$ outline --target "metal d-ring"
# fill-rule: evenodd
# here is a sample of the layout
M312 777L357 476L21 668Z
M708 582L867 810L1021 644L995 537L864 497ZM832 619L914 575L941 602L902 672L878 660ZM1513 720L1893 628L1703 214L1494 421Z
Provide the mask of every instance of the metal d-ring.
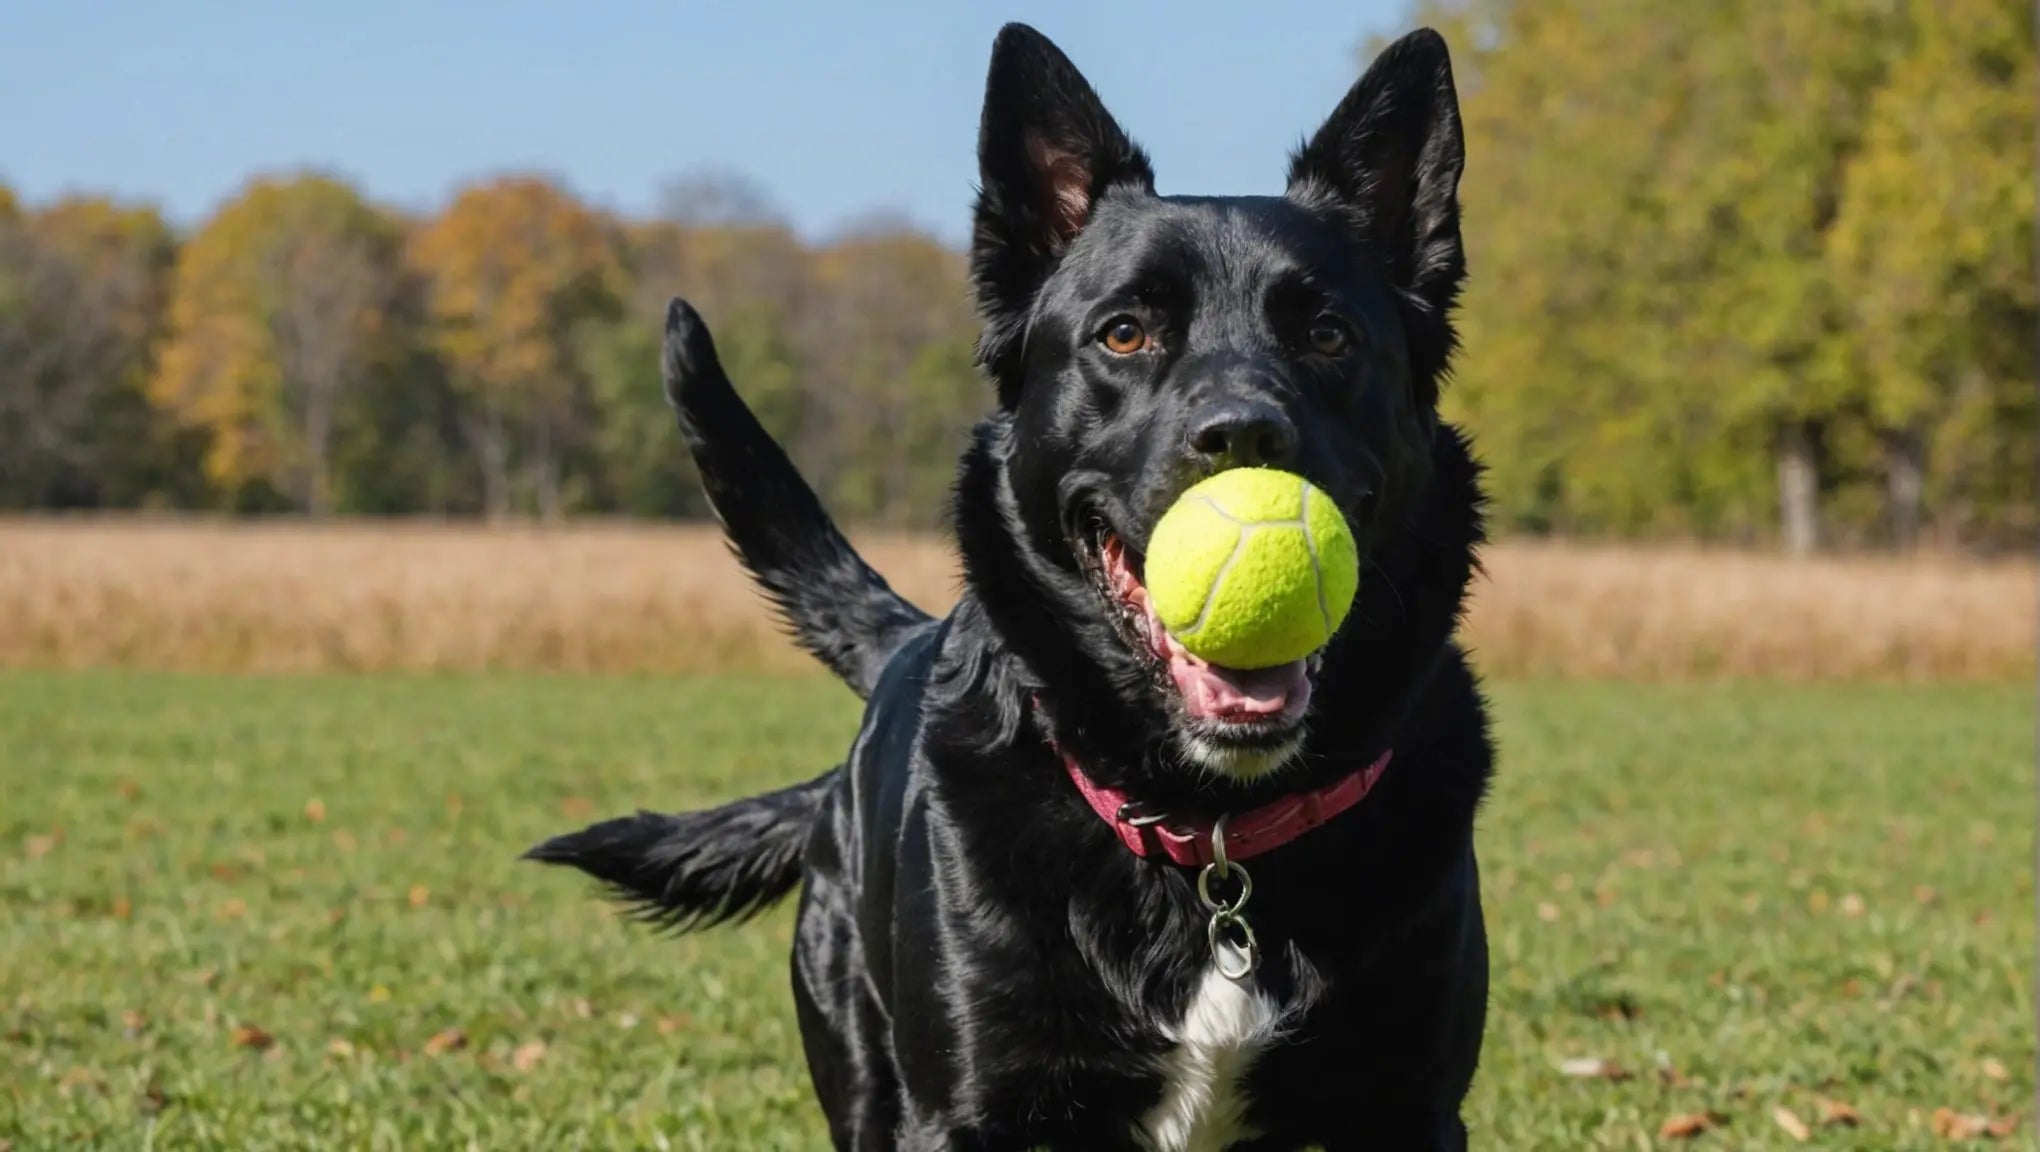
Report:
M1115 814L1115 820L1130 827L1141 828L1162 823L1167 819L1166 814L1140 812L1132 801L1120 805Z

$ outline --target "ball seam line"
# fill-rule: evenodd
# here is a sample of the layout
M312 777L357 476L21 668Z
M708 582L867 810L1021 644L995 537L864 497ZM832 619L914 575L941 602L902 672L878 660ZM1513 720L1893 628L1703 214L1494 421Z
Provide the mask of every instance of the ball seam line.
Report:
M1179 639L1199 633L1206 625L1211 607L1217 599L1227 577L1245 550L1245 544L1250 531L1249 527L1234 521L1236 528L1236 537L1234 549L1208 584L1205 597L1198 616L1188 630L1177 634Z
M1317 601L1323 621L1325 642L1329 642L1332 632L1331 616L1325 598L1324 580L1317 547L1310 523L1309 506L1314 488L1306 483L1302 488L1300 504L1300 521L1312 567Z
M1247 525L1247 521L1235 516L1218 503L1216 499L1208 494L1200 494L1198 498L1210 507L1212 511L1223 519L1243 527Z

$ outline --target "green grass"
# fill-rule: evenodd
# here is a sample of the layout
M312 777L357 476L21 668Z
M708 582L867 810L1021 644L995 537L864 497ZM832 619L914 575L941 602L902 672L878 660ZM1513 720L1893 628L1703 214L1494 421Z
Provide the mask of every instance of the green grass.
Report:
M574 876L514 861L535 838L636 805L701 805L794 779L833 761L854 727L855 701L827 683L520 678L200 679L114 675L0 676L0 1145L29 1148L820 1148L786 985L789 916L675 941L626 926ZM2022 1111L2033 1090L2032 701L2026 689L1829 689L1513 686L1496 689L1504 775L1481 828L1495 990L1486 1058L1469 1114L1488 1149L1652 1148L1667 1116L1712 1109L1726 1121L1693 1147L1794 1147L1772 1113L1781 1104L1814 1123L1819 1095L1853 1104L1863 1125L1814 1131L1815 1147L1938 1148L1930 1114ZM1635 1075L1620 1081L1566 1077L1560 1060L1611 1059ZM463 1028L465 1046L428 1055L430 1037ZM244 1025L275 1038L267 1048L233 1042Z

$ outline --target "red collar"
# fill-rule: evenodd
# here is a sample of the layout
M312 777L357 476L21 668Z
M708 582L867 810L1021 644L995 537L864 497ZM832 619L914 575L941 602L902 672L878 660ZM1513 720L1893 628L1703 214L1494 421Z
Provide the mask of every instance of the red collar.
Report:
M1241 861L1283 846L1328 822L1360 802L1382 776L1390 761L1393 750L1384 751L1376 761L1316 790L1289 795L1226 819L1225 850L1228 860ZM1139 804L1123 791L1098 785L1087 776L1074 756L1061 752L1067 772L1090 807L1111 827L1130 851L1143 858L1160 853L1181 866L1199 866L1212 863L1211 845L1213 822L1160 817L1139 813Z

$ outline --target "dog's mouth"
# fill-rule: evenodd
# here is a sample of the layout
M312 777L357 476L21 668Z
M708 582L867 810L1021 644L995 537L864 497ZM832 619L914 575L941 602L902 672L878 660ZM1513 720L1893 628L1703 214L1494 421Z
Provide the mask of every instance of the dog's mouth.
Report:
M1143 559L1102 521L1093 519L1079 541L1085 565L1115 627L1131 652L1148 669L1158 689L1174 703L1193 743L1273 750L1293 751L1308 709L1319 659L1315 656L1266 669L1234 669L1208 662L1188 651L1163 625L1142 579Z

